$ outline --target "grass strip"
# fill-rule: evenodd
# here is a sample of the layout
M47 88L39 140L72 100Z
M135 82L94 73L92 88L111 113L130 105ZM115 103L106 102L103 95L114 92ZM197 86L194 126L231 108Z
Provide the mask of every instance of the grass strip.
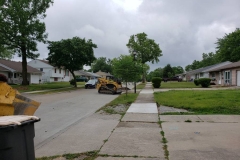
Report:
M137 89L143 89L146 85L146 83L141 83L137 85L136 88Z
M135 101L138 95L138 94L133 93L129 93L126 95L127 94L122 94L120 95L112 101L108 103L96 111L97 112L101 111L102 110L110 114L119 114L124 115L129 106ZM125 111L125 112L119 112L114 109L115 107L119 105L119 104L127 106L127 107Z
M71 153L60 155L53 156L47 157L36 158L36 160L54 160L52 159L63 157L67 159L68 160L80 159L87 160L93 160L99 155L97 155L99 151L88 151L90 152L78 153L73 153L73 154Z
M197 86L192 82L173 82L175 81L169 82L163 82L162 80L160 88L201 88L200 84L199 86Z
M154 97L157 103L161 105L178 108L183 109L185 109L196 114L240 114L240 90L234 89L236 90L204 90L200 91L195 90L177 91L176 90L165 92L160 92L154 93ZM179 113L182 114L184 113Z

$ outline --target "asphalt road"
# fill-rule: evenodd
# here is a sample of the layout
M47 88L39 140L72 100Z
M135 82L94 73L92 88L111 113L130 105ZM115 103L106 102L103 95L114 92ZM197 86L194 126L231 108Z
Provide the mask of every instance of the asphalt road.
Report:
M112 95L98 94L96 89L79 89L81 90L66 92L59 93L40 95L38 94L24 95L42 103L34 115L42 119L40 122L35 123L35 137L34 139L35 149L37 149L51 141L53 139L57 138L58 136L77 124L84 119L92 114L98 109L114 99L119 95Z

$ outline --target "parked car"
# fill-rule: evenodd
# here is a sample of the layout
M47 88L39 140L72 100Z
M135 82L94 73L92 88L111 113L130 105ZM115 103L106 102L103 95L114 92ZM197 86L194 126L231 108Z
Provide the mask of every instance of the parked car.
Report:
M177 76L169 78L163 78L164 83L165 82L170 81L176 81L181 82L182 80L182 78L180 78Z
M96 88L96 85L98 81L97 79L91 79L86 83L85 84L85 89L92 88Z

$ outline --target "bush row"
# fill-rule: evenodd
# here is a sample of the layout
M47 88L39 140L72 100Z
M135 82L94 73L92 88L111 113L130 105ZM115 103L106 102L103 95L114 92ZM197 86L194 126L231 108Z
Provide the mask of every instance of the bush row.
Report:
M195 78L194 83L196 86L200 85L205 88L209 87L210 85L211 79L209 78L199 78L201 79L196 79Z

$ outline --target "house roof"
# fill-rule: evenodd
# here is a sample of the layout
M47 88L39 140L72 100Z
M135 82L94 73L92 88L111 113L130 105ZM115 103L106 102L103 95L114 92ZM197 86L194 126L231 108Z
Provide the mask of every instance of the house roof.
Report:
M90 72L86 72L89 74L93 77L102 77L98 75L98 74Z
M77 74L75 75L83 75L89 77L102 77L98 75L98 74L90 72L88 72L81 70L77 70L79 71L73 71Z
M52 65L48 62L50 61L44 60L36 59L38 60L49 65Z
M10 68L16 72L22 72L22 62L17 62L8 60L0 59L0 64L5 65L3 66L2 66L6 71L6 68L4 66L8 67L9 68ZM42 73L42 72L32 67L27 65L27 72L30 73ZM9 69L7 69L8 70L9 72Z
M213 69L219 67L230 64L232 62L227 61L225 62L220 63L205 67L190 71L185 74L193 74L205 72L208 72Z
M240 67L240 61L238 62L233 63L223 66L210 70L211 71L218 71L226 69L235 68Z
M0 71L9 71L9 69L7 69L2 66L0 66Z

